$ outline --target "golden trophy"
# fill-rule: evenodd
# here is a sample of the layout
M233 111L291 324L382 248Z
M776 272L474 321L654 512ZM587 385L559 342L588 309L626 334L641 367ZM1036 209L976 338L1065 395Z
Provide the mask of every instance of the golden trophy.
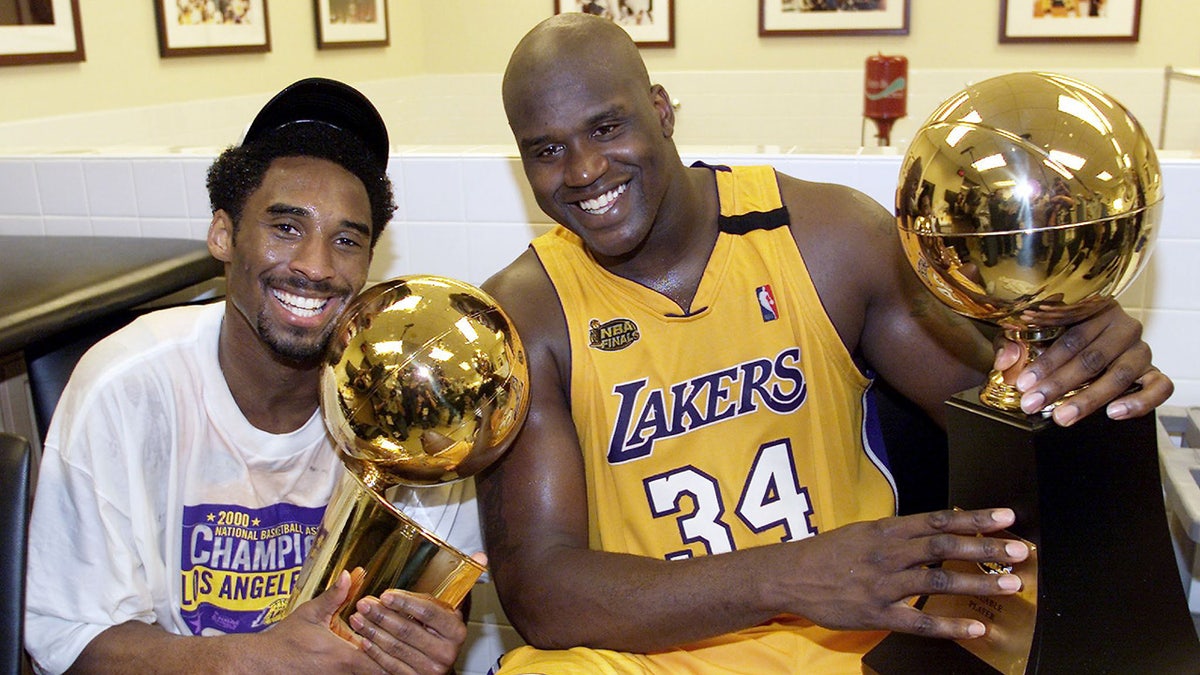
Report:
M335 329L320 374L321 407L327 426L347 470L335 490L289 600L286 613L330 587L344 569L352 575L351 593L332 621L335 632L349 636L348 620L360 598L394 588L428 593L455 608L463 600L485 568L402 513L384 494L392 486L420 487L445 484L470 477L492 463L511 445L528 409L528 368L523 347L510 320L490 296L467 283L437 276L407 276L365 289L349 306Z
M1148 260L1162 213L1162 179L1153 145L1134 117L1120 104L1092 86L1062 76L1039 73L1014 73L979 83L942 104L916 134L905 157L897 199L897 216L902 244L919 277L938 299L960 314L998 325L1009 339L1025 346L1029 363L1067 327L1090 316L1128 286ZM1002 373L992 372L981 394L988 405L1005 410L1019 410L1019 394Z
M866 672L1198 672L1200 651L1175 566L1161 489L1154 416L1113 423L1100 411L1065 429L1047 419L1056 401L1034 416L1022 414L1013 378L1069 326L1106 307L1144 268L1161 222L1163 183L1153 144L1134 116L1111 96L1083 82L1056 74L1025 72L998 76L969 86L943 102L916 133L902 164L896 198L896 215L901 242L914 271L936 298L961 315L996 326L1024 348L1027 358L1007 373L991 372L985 384L948 399L949 505L962 508L1013 507L1018 521L1005 535L1031 544L1031 558L1015 568L947 562L946 568L982 574L1013 573L1022 577L1023 591L1009 597L930 596L922 609L932 614L977 618L989 628L985 637L955 643L893 634L863 659Z

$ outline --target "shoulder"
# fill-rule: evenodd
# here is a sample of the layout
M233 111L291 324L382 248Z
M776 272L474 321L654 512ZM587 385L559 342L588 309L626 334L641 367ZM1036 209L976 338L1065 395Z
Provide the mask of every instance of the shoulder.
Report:
M133 391L145 392L173 388L175 380L202 372L206 368L216 368L216 344L225 303L216 303L209 305L186 306L159 310L142 315L125 326L100 340L81 356L71 373L61 398L78 402L109 391L117 400L130 398Z
M895 221L891 211L858 190L844 185L807 181L779 174L780 187L791 221L791 230L798 246L817 283L831 275L840 279L851 274L854 280L868 280L873 270L885 269L895 263L900 250Z
M140 363L196 344L205 343L211 337L214 345L224 310L224 302L204 305L190 305L157 310L140 316L125 326L100 340L81 357L79 367L89 372L118 370L131 362Z
M790 227L808 273L828 316L851 353L856 350L869 307L887 303L904 285L903 275L907 267L902 255L894 218L890 211L860 191L844 185L807 181L779 174L780 187L791 221Z
M777 173L783 201L792 219L793 230L806 228L830 230L848 235L871 234L892 234L894 230L894 220L891 211L857 189L839 184L809 181Z
M566 356L569 352L566 322L559 299L552 282L534 249L530 246L515 260L484 283L482 288L491 295L512 320L527 351L531 352L530 363L536 365L540 359L538 353L560 366L560 374L565 374Z
M530 246L519 257L484 283L482 288L493 296L504 310L516 321L524 339L526 332L534 333L545 327L544 320L556 316L562 317L561 307L552 282L534 249Z
M483 288L499 300L502 295L518 292L534 290L542 286L551 286L550 280L542 266L534 249L531 245L525 249L522 254L483 283Z

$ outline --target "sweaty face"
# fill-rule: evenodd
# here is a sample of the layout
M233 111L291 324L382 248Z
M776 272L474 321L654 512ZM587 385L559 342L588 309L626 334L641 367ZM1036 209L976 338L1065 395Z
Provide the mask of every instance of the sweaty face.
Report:
M305 157L277 158L270 166L259 189L249 196L236 229L228 224L231 245L214 254L229 264L227 283L229 300L246 321L227 329L251 331L269 350L290 361L307 361L322 355L338 315L365 283L370 260L371 209L366 189L358 178L333 162Z
M666 186L674 155L669 139L671 131L670 107L664 91L600 64L580 67L562 64L523 75L506 90L506 108L527 177L540 207L553 219L580 236L597 257L620 258L636 251L650 235Z

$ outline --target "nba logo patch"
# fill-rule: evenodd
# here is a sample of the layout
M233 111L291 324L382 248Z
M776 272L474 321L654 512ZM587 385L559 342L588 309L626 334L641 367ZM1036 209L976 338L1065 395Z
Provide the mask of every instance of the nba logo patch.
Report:
M764 285L757 288L755 292L762 316L764 322L775 321L778 317L777 307L773 292L770 285Z

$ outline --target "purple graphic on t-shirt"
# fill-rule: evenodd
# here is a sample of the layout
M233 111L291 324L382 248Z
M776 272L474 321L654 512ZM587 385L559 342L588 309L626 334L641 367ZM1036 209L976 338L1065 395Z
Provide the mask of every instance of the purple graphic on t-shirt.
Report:
M281 503L262 508L250 509L237 505L205 504L184 507L182 526L181 572L182 598L180 612L193 634L244 633L261 631L280 619L305 557L315 538L325 507L302 507Z

